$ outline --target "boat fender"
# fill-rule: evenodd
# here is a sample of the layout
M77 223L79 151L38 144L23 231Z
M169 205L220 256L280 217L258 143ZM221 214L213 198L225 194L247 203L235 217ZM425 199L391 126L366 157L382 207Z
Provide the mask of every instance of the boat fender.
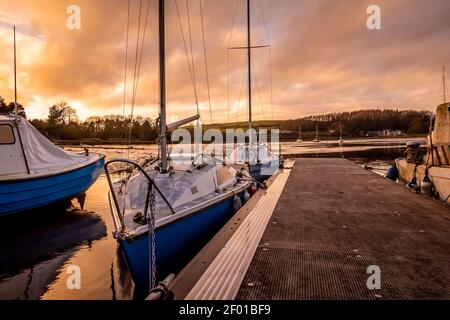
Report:
M158 283L158 287L151 289L150 293L146 300L154 301L169 300L174 300L174 294L169 288L169 286L175 277L175 274L170 274L166 279Z
M389 180L397 181L399 174L396 164L392 164L388 171L386 175L386 178L391 179Z
M282 169L284 168L284 159L282 155L280 155L279 158L279 168Z
M427 194L425 195L432 196L433 194L433 187L432 182L430 178L427 173L426 173L421 183L420 188L422 194Z
M257 190L257 185L254 183L252 183L250 190L250 192L252 196L256 193L258 189Z
M235 212L239 211L242 206L242 202L239 196L237 195L235 195L233 201L233 207Z
M245 203L249 200L251 196L247 189L244 191L243 198L243 202Z
M417 185L417 181L416 177L413 177L411 181L409 181L406 185L407 188L411 190L416 192L420 192L420 188L418 184Z

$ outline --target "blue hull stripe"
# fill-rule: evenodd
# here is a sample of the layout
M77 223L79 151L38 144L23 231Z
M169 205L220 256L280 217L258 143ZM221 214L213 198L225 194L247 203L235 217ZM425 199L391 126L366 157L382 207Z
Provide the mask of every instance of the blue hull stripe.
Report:
M200 212L179 220L167 226L161 228L156 231L156 262L157 278L163 278L172 272L176 272L177 265L183 260L186 264L192 257L192 253L198 251L231 217L234 213L233 196L219 203ZM122 240L120 241L123 252L136 286L141 287L148 286L149 280L149 238L148 234L144 234L132 240Z
M43 206L56 202L72 198L86 191L96 180L102 171L103 167L104 159L102 158L97 161L85 167L58 175L29 180L31 181L22 180L15 182L0 183L0 215L5 215L17 212L24 211Z

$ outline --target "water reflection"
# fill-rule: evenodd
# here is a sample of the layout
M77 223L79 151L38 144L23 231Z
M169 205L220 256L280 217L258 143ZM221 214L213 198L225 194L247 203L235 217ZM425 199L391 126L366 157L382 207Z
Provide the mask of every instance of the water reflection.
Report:
M5 231L5 237L0 246L0 299L108 299L130 299L133 295L133 283L115 241L110 234L112 223L109 217L108 205L106 195L108 190L106 180L101 176L88 192L85 206L85 210L59 205L24 213L17 216L1 219L0 223ZM66 285L68 277L67 268L72 265L79 266L81 271L81 290L69 290Z
M88 191L84 210L75 209L60 205L45 209L26 213L6 219L0 219L3 237L0 247L0 299L125 299L142 298L145 294L136 292L125 262L116 242L111 233L114 230L107 197L108 187L106 179L103 174ZM346 141L343 147L334 142L324 142L320 144L305 143L282 143L282 154L288 157L344 157L360 164L367 164L379 168L386 168L397 158L403 155L406 139L368 140ZM157 153L157 146L141 146L128 150L100 146L91 150L105 154L107 158L127 156L128 151L131 159L140 160ZM67 268L72 265L80 266L81 273L81 290L69 290L66 284L68 277Z

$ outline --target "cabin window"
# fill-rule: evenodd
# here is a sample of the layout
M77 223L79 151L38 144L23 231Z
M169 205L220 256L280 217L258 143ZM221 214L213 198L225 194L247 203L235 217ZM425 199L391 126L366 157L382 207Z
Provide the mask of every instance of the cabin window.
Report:
M7 124L0 124L0 144L15 144L15 139L14 135L13 128L11 125Z

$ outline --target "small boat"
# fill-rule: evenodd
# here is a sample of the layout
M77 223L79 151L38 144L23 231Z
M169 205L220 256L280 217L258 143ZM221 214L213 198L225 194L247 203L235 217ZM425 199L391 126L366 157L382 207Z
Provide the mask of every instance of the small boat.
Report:
M303 142L302 137L301 125L299 125L299 136L296 142L298 143L302 143Z
M344 143L344 141L342 135L342 122L340 122L339 125L340 133L340 135L338 143L341 147Z
M283 164L283 160L281 156L276 156L272 152L267 144L259 143L255 143L251 144L239 144L231 153L227 160L230 163L241 165L246 165L252 178L259 182L263 182L272 176Z
M0 115L0 216L8 215L41 207L80 196L80 204L83 206L85 192L96 180L103 170L104 156L86 151L82 154L66 151L56 146L36 129L24 118L17 113L17 99L15 94L15 115L9 114Z
M316 136L314 140L312 141L315 143L320 143L321 141L319 138L319 134L318 127L316 124Z
M114 236L118 241L136 286L140 290L154 287L157 281L176 271L190 260L193 256L234 214L249 197L252 186L252 180L249 174L242 170L237 170L219 161L212 156L199 153L192 159L178 159L171 156L168 146L167 135L177 128L200 119L198 115L166 125L166 82L164 9L165 1L159 0L159 82L160 108L159 125L161 134L159 138L159 157L143 165L128 159L114 159L105 163L105 170L110 188L109 197L111 211L115 227ZM134 168L131 174L114 183L109 168L116 163L127 164Z
M248 134L249 138L248 144L238 144L231 154L227 157L226 161L234 164L247 166L252 178L259 182L263 182L272 176L279 168L283 166L283 158L271 151L270 144L253 141L253 135L255 131L252 127L252 62L251 64L252 58L251 54L252 50L251 42L250 19L250 1L247 1L247 47L243 48L247 50L248 59L247 63L248 73L248 123L249 127Z
M450 125L450 103L444 103L437 107L436 117L434 130L428 139L427 146L427 153L420 148L421 142L412 143L408 143L404 158L396 160L396 164L399 180L418 191L423 189L423 185L431 182L433 191L425 191L424 193L432 193L443 201L447 202L450 197L450 132L448 128Z
M436 111L434 129L431 131L431 118L430 121L430 132L427 143L427 152L420 148L421 142L411 142L407 144L407 149L405 153L405 158L396 160L396 167L399 180L404 183L409 187L419 192L435 196L441 200L447 203L450 198L450 102L447 101L445 90L445 67L443 74L444 90L444 103L438 106Z
M0 157L1 161L0 172L0 216L7 215L40 207L83 195L86 191L96 180L103 170L104 156L93 153L86 153L80 154L66 151L56 146L43 135L21 116L7 115L0 115Z

